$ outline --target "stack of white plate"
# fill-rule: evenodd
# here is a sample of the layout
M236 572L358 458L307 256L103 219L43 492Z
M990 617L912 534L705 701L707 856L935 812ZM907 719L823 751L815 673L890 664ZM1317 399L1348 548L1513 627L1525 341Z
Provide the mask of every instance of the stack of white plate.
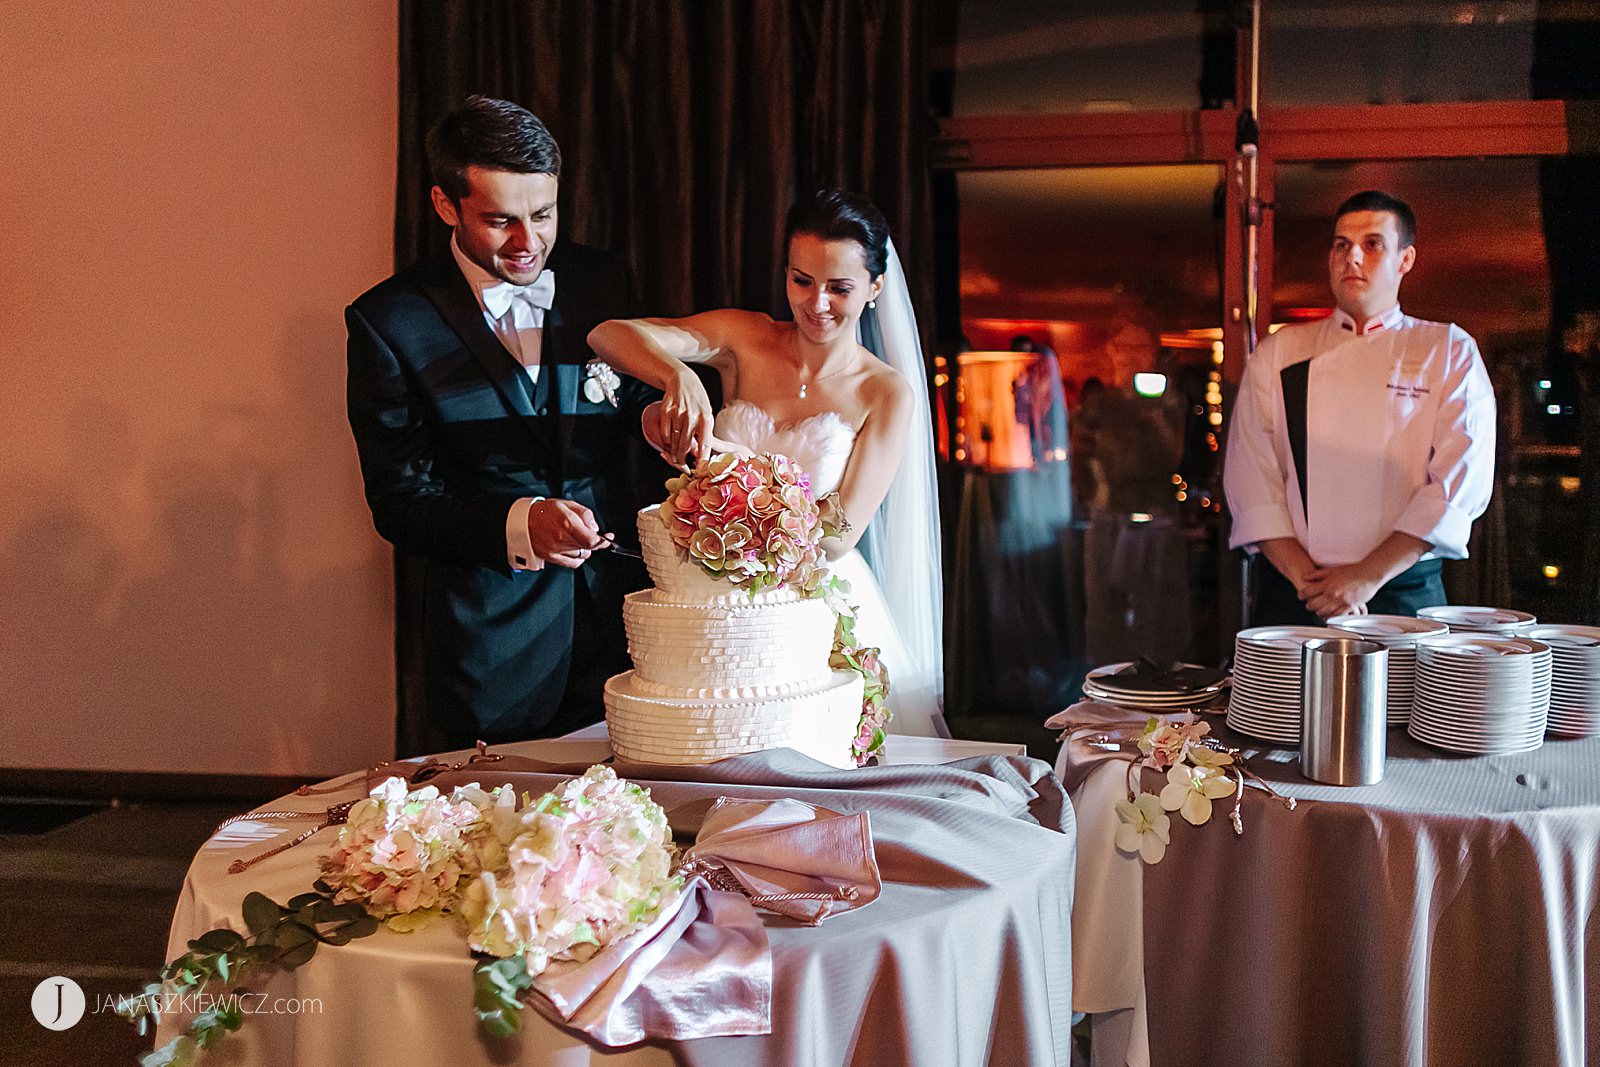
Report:
M1542 746L1549 710L1552 661L1550 645L1526 638L1472 633L1451 633L1418 642L1415 698L1408 733L1419 741L1457 753L1500 754L1529 751Z
M1546 624L1530 627L1526 637L1550 645L1552 653L1552 677L1548 726L1549 732L1565 736L1584 737L1600 735L1600 627L1556 624Z
M1512 636L1524 633L1527 628L1538 621L1534 615L1511 609L1477 606L1448 605L1422 608L1417 613L1419 618L1446 624L1452 632L1488 633L1503 636Z
M1088 673L1082 689L1086 697L1103 703L1156 712L1177 711L1209 705L1229 682L1226 677L1202 689L1183 691L1176 688L1166 690L1136 689L1121 683L1116 676L1120 671L1131 666L1129 661L1095 668ZM1200 670L1205 669L1191 664L1181 664L1178 666Z
M1342 615L1327 620L1330 626L1353 633L1364 639L1384 646L1388 649L1387 680L1387 723L1389 727L1403 726L1409 722L1413 703L1416 661L1415 650L1419 638L1449 633L1449 627L1440 622L1404 616L1384 615Z
M1239 632L1236 638L1233 683L1226 720L1230 727L1251 736L1286 745L1299 745L1301 734L1302 647L1310 640L1321 638L1350 638L1350 633L1327 627L1297 626L1253 627Z

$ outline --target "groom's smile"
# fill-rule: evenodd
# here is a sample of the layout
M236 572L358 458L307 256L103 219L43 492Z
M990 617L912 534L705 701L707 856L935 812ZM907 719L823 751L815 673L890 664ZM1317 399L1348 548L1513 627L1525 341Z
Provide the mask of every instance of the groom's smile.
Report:
M543 173L522 173L470 165L465 171L470 193L454 202L437 185L433 190L434 205L441 218L455 229L457 243L466 256L493 276L516 285L531 284L543 270L557 233L557 177Z

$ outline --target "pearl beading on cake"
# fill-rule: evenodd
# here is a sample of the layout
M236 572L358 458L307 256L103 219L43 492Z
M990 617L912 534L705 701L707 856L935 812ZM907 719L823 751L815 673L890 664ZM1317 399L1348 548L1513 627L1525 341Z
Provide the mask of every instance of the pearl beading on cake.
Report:
M862 679L856 672L831 672L821 689L755 701L665 699L638 694L633 671L609 679L605 690L608 730L616 755L638 761L679 765L703 763L746 753L787 746L835 767L854 767L849 749L861 711Z
M855 767L851 751L861 712L864 680L854 671L835 672L828 666L836 620L826 603L781 588L754 595L708 573L672 540L656 506L638 513L641 548L655 588L626 596L623 620L635 669L610 678L605 687L606 718L612 749L621 758L668 765L700 764L747 753L787 747L839 768Z
M834 623L832 611L820 600L798 600L776 604L708 606L655 603L652 590L628 595L623 610L630 655L641 687L666 697L675 691L702 697L778 695L811 685L827 677Z

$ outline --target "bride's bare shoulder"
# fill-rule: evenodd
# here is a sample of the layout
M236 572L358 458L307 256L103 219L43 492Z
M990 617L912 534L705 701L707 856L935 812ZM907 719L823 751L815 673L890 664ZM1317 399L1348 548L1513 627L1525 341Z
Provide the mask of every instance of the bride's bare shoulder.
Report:
M909 408L913 399L910 384L901 373L863 347L864 362L868 369L862 389L863 398L874 409L885 407L894 409Z
M769 330L775 325L769 314L734 308L728 308L709 313L715 315L730 328L745 334L753 334Z

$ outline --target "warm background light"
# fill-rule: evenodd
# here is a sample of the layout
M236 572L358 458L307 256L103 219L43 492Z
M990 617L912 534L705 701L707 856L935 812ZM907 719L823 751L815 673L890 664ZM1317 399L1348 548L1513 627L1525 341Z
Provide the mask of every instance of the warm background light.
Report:
M0 136L7 158L0 342L8 385L0 396L0 570L0 762L9 767L312 775L341 771L392 754L393 689L390 554L370 529L344 412L343 304L391 270L397 94L395 5L170 5L107 0L94 4L12 5L0 41Z

